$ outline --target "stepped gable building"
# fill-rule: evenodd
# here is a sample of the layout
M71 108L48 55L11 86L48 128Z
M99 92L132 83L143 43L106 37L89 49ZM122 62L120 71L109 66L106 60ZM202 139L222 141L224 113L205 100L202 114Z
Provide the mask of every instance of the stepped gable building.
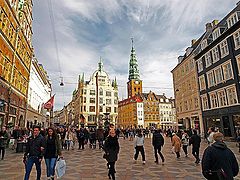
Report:
M32 44L32 5L33 7L32 0L0 0L0 127L4 125L8 125L10 127L16 125L23 127L25 126L26 109L30 69L33 51Z
M104 71L102 59L100 57L100 61L98 64L98 68L92 75L89 81L84 81L84 74L81 76L79 76L78 89L73 92L74 110L75 121L77 121L83 126L89 126L87 127L93 126L102 125L106 122L104 121L106 116L108 117L111 123L115 124L117 119L118 111L118 87L116 77L111 83L108 73Z
M206 30L199 44L199 49L200 49L195 57L197 68L197 74L199 82L199 88L202 107L202 113L205 132L207 132L208 127L217 127L227 137L235 137L239 131L240 127L240 51L240 4L238 3L236 7L219 22L216 20L206 25Z

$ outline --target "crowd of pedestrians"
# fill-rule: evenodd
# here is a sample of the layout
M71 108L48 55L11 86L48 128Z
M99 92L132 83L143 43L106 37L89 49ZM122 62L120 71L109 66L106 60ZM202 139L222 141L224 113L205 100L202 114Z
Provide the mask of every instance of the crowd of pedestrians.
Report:
M100 149L104 151L103 157L107 160L108 175L109 179L115 179L115 175L116 171L115 164L118 159L118 155L120 150L120 146L118 140L120 136L125 140L133 141L134 152L133 153L133 161L136 163L140 152L142 159L142 165L146 164L145 138L152 138L153 154L155 158L155 163L159 165L159 156L162 163L166 161L162 152L167 135L172 145L172 151L176 156L176 160L181 157L181 148L186 158L189 156L188 147L192 145L192 154L195 159L196 164L202 163L202 174L208 179L216 179L220 178L231 179L238 174L239 169L236 157L223 141L224 137L217 129L210 127L205 138L207 140L208 146L205 150L201 161L199 154L201 139L197 130L194 129L173 131L172 129L164 130L151 128L151 129L136 128L116 129L113 124L106 128L100 126L97 128L92 128L60 127L43 129L37 126L31 129L21 129L16 126L12 132L8 133L4 126L0 132L0 151L2 161L5 155L5 150L8 144L10 138L15 139L10 148L16 148L16 141L23 140L27 142L26 151L24 154L23 161L25 165L25 175L24 179L28 180L33 166L35 164L37 172L37 180L41 178L41 162L44 159L46 165L47 179L54 179L55 167L58 158L63 158L62 150L71 151L77 148L83 150L88 146L88 148L95 149Z

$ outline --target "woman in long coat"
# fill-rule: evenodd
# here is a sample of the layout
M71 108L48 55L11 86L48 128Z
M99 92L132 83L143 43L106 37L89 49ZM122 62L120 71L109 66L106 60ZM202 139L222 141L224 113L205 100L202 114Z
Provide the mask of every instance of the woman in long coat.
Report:
M117 137L114 129L111 129L109 132L109 134L105 141L103 149L105 152L104 159L105 157L108 163L107 164L109 170L108 174L109 180L112 177L113 180L115 180L115 172L116 174L115 167L115 162L116 162L118 158L119 148L120 150L118 139Z
M174 150L177 156L177 158L180 158L181 142L181 141L179 137L174 133L171 135L173 135L172 140L172 145L174 148Z

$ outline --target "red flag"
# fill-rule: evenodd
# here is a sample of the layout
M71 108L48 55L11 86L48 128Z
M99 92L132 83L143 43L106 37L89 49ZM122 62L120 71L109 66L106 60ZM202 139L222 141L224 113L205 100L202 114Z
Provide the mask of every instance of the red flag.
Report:
M54 96L56 95L52 96L44 105L44 108L47 109L52 109L53 108L54 100Z

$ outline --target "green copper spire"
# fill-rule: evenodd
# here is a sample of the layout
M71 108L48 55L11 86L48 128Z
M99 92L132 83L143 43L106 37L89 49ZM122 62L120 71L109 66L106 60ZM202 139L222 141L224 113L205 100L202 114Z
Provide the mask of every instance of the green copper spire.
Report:
M132 42L132 46L130 58L129 69L129 78L127 79L132 80L139 80L140 76L139 75L138 65L137 63L136 54L135 50L133 46L133 38L131 38Z
M100 71L100 73L103 69L103 65L102 58L100 56L100 60L98 64L98 71Z

